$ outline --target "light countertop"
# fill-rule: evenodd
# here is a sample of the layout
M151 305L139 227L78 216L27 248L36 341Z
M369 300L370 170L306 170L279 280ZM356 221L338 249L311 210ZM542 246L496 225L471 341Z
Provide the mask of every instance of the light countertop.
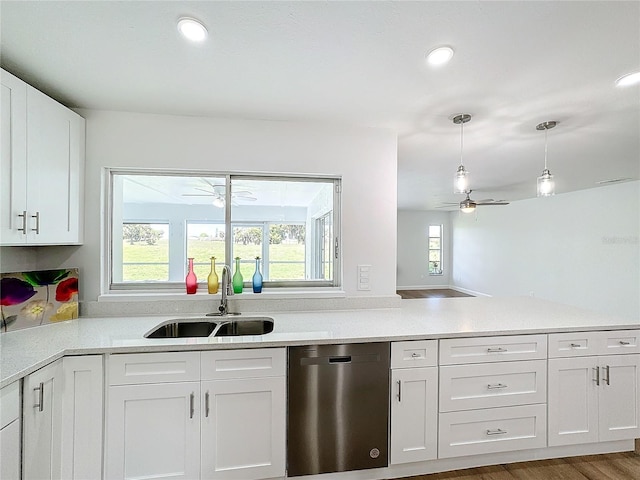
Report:
M529 297L465 297L457 298L402 300L399 308L344 310L330 310L307 312L262 312L258 314L248 313L244 316L268 316L273 318L275 323L273 332L263 336L219 337L152 339L144 338L144 334L160 323L169 319L198 317L203 315L183 315L85 318L5 333L0 336L1 387L10 383L65 355L243 348L270 347L294 345L406 340L598 330L633 329L640 328L640 322L596 313L570 306Z

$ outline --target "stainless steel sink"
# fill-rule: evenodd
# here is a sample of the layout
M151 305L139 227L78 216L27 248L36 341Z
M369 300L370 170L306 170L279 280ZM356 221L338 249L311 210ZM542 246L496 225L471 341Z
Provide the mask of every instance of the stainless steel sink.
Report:
M216 329L214 336L218 337L225 336L260 335L268 334L272 332L274 328L274 322L272 318L266 317L248 317L250 318L239 319L221 323L220 327Z
M164 322L145 335L146 338L172 338L195 337L206 337L211 335L218 324L207 319L176 319L168 322Z
M232 320L225 317L217 317L215 322L207 318L193 318L175 319L164 322L145 334L144 337L149 338L177 338L222 336L264 335L272 332L274 328L274 322L272 318L268 317L236 317Z

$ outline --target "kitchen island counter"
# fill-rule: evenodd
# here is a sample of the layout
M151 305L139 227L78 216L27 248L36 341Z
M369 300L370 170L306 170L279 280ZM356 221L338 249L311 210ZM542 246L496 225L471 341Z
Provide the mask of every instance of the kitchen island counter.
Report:
M640 321L605 315L562 304L529 297L468 297L462 298L418 299L402 300L399 308L344 310L327 310L308 312L275 312L243 313L244 316L260 315L272 317L275 323L273 333L259 336L148 339L143 336L161 322L177 318L201 317L203 315L182 315L84 318L1 334L0 341L1 375L0 388L65 355L221 349L256 348L299 345L408 340L600 330L640 329Z

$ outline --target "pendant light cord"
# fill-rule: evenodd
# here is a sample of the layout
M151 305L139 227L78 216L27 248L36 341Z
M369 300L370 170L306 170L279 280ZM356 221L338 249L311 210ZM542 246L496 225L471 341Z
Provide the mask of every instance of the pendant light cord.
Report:
M545 146L544 165L544 169L547 170L547 138L548 128L545 128Z
M460 165L464 166L463 165L463 139L464 133L463 135L464 125L464 121L463 121L459 124L461 124L461 146L460 161Z

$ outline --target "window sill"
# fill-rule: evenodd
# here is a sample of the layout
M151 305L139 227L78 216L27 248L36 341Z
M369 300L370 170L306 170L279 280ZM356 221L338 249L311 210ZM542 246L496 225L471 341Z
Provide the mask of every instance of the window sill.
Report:
M221 297L221 293L209 294L205 291L200 291L195 294L186 294L185 292L157 291L139 291L135 292L129 291L114 291L98 296L97 302L138 302L161 301L218 301ZM240 300L257 301L263 299L311 299L334 298L346 298L345 290L337 288L279 288L277 289L266 289L259 293L255 293L246 290L239 294L235 294L228 297L230 301L235 300Z

